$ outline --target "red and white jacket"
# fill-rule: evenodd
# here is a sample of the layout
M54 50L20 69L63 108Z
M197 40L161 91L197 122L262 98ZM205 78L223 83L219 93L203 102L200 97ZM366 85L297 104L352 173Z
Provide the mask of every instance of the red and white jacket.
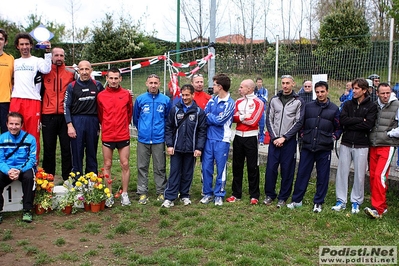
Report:
M264 104L262 100L261 100L253 93L236 100L235 105L235 109L233 117L233 122L237 123L235 135L239 136L244 137L258 136L258 123L262 116L264 108Z

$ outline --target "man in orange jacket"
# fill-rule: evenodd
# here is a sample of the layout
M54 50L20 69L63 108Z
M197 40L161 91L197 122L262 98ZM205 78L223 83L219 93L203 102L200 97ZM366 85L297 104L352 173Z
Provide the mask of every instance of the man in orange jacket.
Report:
M61 151L62 175L64 180L68 179L69 174L72 169L72 165L70 143L70 139L67 132L67 127L64 115L64 99L67 86L74 80L74 76L75 70L65 67L65 53L63 48L55 47L52 51L52 64L50 73L43 75L42 100L42 114L41 118L42 124L43 152L43 159L42 168L48 173L55 175L56 163L56 158L57 136L59 139Z

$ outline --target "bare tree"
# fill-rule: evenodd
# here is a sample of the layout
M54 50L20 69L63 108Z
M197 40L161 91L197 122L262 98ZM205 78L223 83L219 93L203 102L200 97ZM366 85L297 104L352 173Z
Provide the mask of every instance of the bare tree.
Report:
M281 0L281 19L282 25L283 37L282 35L284 41L285 38L285 25L284 20L285 22L284 17L284 0Z
M81 6L81 5L80 1L74 0L69 0L68 4L67 9L71 16L71 20L72 36L72 61L74 65L75 63L75 38L76 34L75 19L75 15Z
M264 43L264 49L266 49L267 33L268 22L267 24L268 13L270 8L270 1L268 0L263 0L263 15L264 29L263 33Z

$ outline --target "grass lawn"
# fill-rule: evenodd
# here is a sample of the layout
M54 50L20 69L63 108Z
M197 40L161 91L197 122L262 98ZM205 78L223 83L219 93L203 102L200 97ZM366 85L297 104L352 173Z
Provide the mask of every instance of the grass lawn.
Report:
M247 182L244 180L243 199L238 203L225 203L221 207L200 204L201 193L200 166L198 161L191 191L192 206L185 206L178 202L170 209L160 208L161 203L156 201L156 197L152 174L150 176L149 192L150 202L144 206L137 204L138 197L135 193L137 181L136 158L135 153L137 141L132 138L131 147L131 177L129 192L132 202L132 206L122 207L118 201L113 207L97 214L81 211L68 216L55 212L34 217L34 222L30 224L20 222L21 213L6 213L0 236L0 259L3 265L99 265L317 265L319 245L352 245L356 246L371 245L397 245L399 208L396 192L390 191L388 195L388 213L380 220L371 220L362 212L357 215L350 214L350 208L343 212L333 212L330 207L335 203L334 185L332 183L322 211L319 215L312 212L312 199L315 189L314 180L311 180L302 208L291 210L287 208L278 209L273 205L268 207L262 204L255 206L249 206ZM120 173L117 154L115 152L113 174L118 179L113 185L115 191L120 186ZM231 166L230 164L226 189L228 197L231 192ZM263 192L265 165L261 165L261 190ZM99 148L98 158L100 168L102 164L102 156ZM362 207L369 206L369 196L366 200Z
M318 265L319 246L341 246L398 245L398 235L399 207L397 191L388 191L388 213L380 220L371 220L362 212L356 215L350 214L350 205L344 212L335 212L330 209L335 203L335 185L331 183L322 212L318 214L312 212L312 200L315 190L315 179L311 180L304 201L303 207L293 210L260 204L256 206L249 205L248 184L244 176L243 198L240 202L230 203L217 207L212 204L203 205L198 202L201 198L200 164L198 161L191 190L192 205L186 206L178 202L170 209L160 208L162 202L157 202L151 167L150 167L149 190L150 203L143 206L137 204L138 198L136 194L137 179L136 156L137 140L133 138L131 142L131 154L130 158L131 178L129 186L129 194L132 202L131 206L122 207L117 199L113 208L96 214L81 210L69 216L56 212L35 216L32 224L20 222L21 212L4 213L4 221L0 226L0 265L249 265ZM114 193L120 186L120 169L116 150L114 153L112 174L117 180L113 183ZM145 76L136 76L134 82L134 91L136 96L145 91ZM238 75L231 75L232 80L231 93L234 99L238 98L237 89L241 80L248 78ZM338 98L344 88L330 88L331 100L339 105ZM264 187L265 163L260 166L262 203L264 197ZM231 196L231 164L228 165L227 196ZM264 80L270 96L274 93L273 80ZM98 152L99 168L102 167L101 140ZM370 205L368 191L361 209ZM123 86L128 89L130 85L129 80L125 78ZM60 159L58 154L57 173L60 173Z

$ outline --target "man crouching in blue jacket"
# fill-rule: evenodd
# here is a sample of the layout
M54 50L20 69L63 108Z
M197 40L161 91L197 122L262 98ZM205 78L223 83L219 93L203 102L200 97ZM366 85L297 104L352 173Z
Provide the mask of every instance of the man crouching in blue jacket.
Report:
M26 132L21 130L23 123L23 118L21 114L16 112L10 112L7 116L7 124L8 132L3 133L0 137L0 192L3 193L4 188L16 180L18 180L22 183L23 197L23 216L22 220L25 222L32 222L32 215L31 210L33 207L33 201L34 195L33 191L34 181L34 170L33 168L36 164L36 141L34 137ZM2 211L4 204L4 198L0 195L0 211ZM0 224L3 219L1 212L0 213Z
M180 199L185 206L191 204L189 192L192 183L196 158L200 157L205 146L207 126L205 112L193 101L194 91L194 87L188 83L181 88L181 93L182 99L171 109L166 123L165 136L165 140L167 148L167 154L171 155L170 162L170 174L164 194L165 200L161 206L168 208L174 206L174 201L178 196L180 192Z

